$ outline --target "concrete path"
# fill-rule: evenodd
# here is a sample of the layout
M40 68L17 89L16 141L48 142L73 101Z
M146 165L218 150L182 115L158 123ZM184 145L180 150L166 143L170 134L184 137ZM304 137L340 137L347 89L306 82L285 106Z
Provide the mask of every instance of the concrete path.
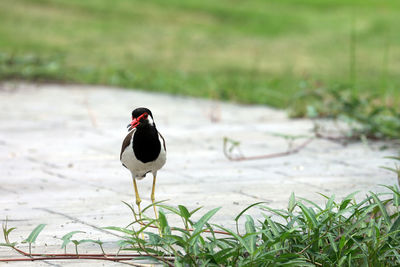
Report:
M115 88L72 85L37 85L7 83L0 86L0 220L8 219L9 227L18 227L11 236L14 241L22 241L36 225L43 223L48 224L39 237L34 252L62 252L59 238L69 231L82 230L87 232L76 237L107 240L106 248L110 252L115 251L118 238L100 228L108 225L123 226L133 221L130 212L121 201L134 202L133 188L130 174L119 162L120 150L132 109L139 106L146 106L152 110L158 129L165 137L167 144L167 165L159 172L156 193L156 200L169 199L168 204L173 205L183 204L189 208L204 206L204 212L218 206L223 207L212 220L232 228L234 217L249 204L260 201L267 201L271 207L285 208L291 192L321 204L325 202L317 193L342 197L356 190L360 191L359 198L370 190L377 192L385 190L379 184L393 185L397 182L394 174L380 168L394 164L383 156L396 155L396 149L379 150L383 143L364 144L358 143L345 146L322 140L315 140L297 154L270 159L237 162L229 161L223 154L223 137L228 137L241 142L241 151L249 156L286 151L288 142L275 134L296 135L310 135L314 124L308 120L289 120L284 112L261 106L247 106ZM137 183L145 205L150 203L151 177ZM49 264L81 266L106 264L102 262L63 262L34 263L38 266ZM17 256L7 249L0 247L0 257ZM94 246L86 246L83 251L99 252ZM259 209L253 209L249 213L260 217ZM17 264L31 267L32 263ZM300 145L304 139L294 142Z

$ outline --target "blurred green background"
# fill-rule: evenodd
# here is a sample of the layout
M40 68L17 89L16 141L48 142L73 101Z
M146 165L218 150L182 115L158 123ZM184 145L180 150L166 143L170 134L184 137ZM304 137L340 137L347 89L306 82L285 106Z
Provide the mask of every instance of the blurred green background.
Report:
M127 0L0 0L0 80L17 79L111 85L249 103L266 104L282 108L290 107L301 92L323 91L332 88L346 88L359 95L374 95L375 101L382 105L397 108L400 104L400 1L344 0L218 0L149 0L145 1ZM304 111L299 110L298 115L304 115Z

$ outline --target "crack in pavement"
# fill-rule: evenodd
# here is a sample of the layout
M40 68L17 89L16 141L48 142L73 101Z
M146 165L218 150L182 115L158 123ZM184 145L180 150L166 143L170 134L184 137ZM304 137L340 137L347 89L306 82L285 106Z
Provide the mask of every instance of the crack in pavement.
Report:
M36 159L36 158L29 156L25 158L27 159L27 160L31 162L36 163L40 165L42 165L53 168L59 168L61 167L57 165L46 161L41 161Z
M114 189L103 186L99 186L99 185L83 181L84 180L79 180L72 178L66 176L58 172L53 171L49 170L49 168L54 169L61 169L61 167L52 163L50 163L46 161L41 161L36 159L32 157L26 157L27 160L31 162L35 163L41 166L41 170L45 173L51 176L53 176L62 179L83 184L94 187L98 189L108 190L112 192L116 193L120 195L130 196L132 195L128 194L114 190Z
M51 171L43 167L42 170L45 173L52 176L62 179L74 182L81 184L84 184L88 186L94 187L98 189L108 190L112 192L116 193L119 195L132 196L129 194L125 194L127 193L117 191L111 188L105 187L106 186L101 186L86 182L82 180L79 180L68 177L62 174L57 172Z
M62 267L62 265L57 264L49 262L45 260L41 261L46 264L51 266Z
M121 238L123 238L123 236L121 236L112 232L105 230L104 229L92 224L88 223L70 215L60 212L56 211L46 208L35 208L33 209L40 210L41 210L51 214L54 214L59 215L74 221L91 227L101 232L105 233Z
M30 221L30 219L0 219L0 222L19 222Z
M267 203L265 204L268 204L272 203L272 200L268 200L268 199L261 198L257 196L246 193L241 190L239 191L234 191L232 192L237 193L251 198L264 201Z
M3 191L9 193L18 194L18 192L13 190L7 189L1 186L0 187L0 191Z

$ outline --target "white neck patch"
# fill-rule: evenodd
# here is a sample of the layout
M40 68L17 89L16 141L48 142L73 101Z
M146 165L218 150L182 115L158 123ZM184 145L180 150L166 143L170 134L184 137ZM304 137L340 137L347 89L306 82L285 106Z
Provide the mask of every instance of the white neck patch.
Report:
M153 126L154 124L154 122L151 116L149 115L148 114L147 120L149 124Z

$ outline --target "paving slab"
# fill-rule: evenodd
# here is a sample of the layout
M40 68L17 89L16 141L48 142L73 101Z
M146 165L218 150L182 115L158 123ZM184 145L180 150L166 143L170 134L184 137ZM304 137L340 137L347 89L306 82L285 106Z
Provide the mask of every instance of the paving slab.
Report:
M174 205L182 204L192 209L202 205L205 211L215 207L222 207L212 221L233 228L233 218L248 205L258 201L264 201L274 208L286 208L290 192L323 205L324 199L318 194L335 195L339 199L358 189L362 198L367 191L381 192L386 190L378 184L392 185L398 183L395 175L379 167L394 165L386 156L396 155L399 149L392 146L382 151L383 142L349 144L345 146L323 140L315 140L297 154L268 159L247 161L230 161L223 154L223 138L227 137L241 142L240 148L244 154L250 156L281 152L287 149L288 141L276 134L310 136L314 125L312 121L305 119L291 120L284 112L263 106L242 105L141 91L100 86L6 83L0 86L0 220L8 219L9 226L18 228L12 236L15 241L22 241L38 223L47 223L33 250L39 252L61 252L59 238L69 231L83 230L82 238L99 238L106 242L105 248L110 252L116 251L116 236L101 228L107 226L124 226L132 221L131 213L121 201L134 203L134 192L129 171L122 167L119 158L121 143L127 132L126 126L130 121L130 113L135 107L144 106L152 110L158 128L167 141L167 164L159 171L156 192L156 200L168 200L167 204ZM104 265L104 262L58 261L54 262L35 262L35 266L49 265L66 266ZM137 183L145 206L150 203L151 177ZM0 247L0 257L15 255L7 249ZM82 252L99 252L95 246L84 246ZM260 210L252 209L248 213L260 217ZM30 266L34 263L18 263L18 266ZM295 145L299 145L303 140L295 140ZM106 262L107 266L120 264Z

